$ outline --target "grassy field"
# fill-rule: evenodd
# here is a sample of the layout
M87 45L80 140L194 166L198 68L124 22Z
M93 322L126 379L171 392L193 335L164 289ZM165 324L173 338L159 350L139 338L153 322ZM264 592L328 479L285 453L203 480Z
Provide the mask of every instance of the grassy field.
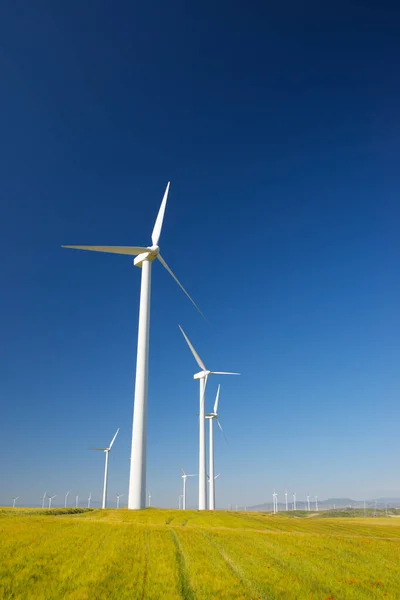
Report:
M0 598L93 600L104 599L230 599L335 600L381 598L400 599L400 518L365 519L361 518L292 518L255 513L178 511L150 509L138 512L122 510L69 511L66 515L64 510L0 509Z

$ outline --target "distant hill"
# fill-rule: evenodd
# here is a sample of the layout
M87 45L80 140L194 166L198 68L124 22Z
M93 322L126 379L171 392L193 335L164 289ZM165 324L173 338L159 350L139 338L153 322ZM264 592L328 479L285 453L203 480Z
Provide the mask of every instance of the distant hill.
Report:
M356 500L349 498L331 498L324 500L318 500L318 510L331 510L348 508L359 509L364 509L364 500ZM375 508L379 509L392 508L400 508L400 498L377 498L379 499L365 500L365 507L371 509ZM252 506L247 506L247 511L268 512L273 512L273 503L271 502L261 504ZM296 499L296 510L307 510L307 501L303 499ZM278 501L278 512L285 511L286 507L284 502ZM316 509L315 499L310 499L310 508L313 513ZM288 499L288 507L290 511L293 507L292 501Z

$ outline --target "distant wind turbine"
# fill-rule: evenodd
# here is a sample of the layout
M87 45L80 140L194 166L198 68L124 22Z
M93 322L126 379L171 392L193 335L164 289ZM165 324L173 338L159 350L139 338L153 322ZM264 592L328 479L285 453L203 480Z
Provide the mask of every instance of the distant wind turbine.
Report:
M215 419L222 433L225 437L222 427L218 418L218 406L220 391L220 385L218 385L217 393L214 405L213 412L205 415L205 418L209 420L209 506L209 510L215 510L215 506L214 465L214 448L213 427L213 423L214 419Z
M116 494L117 500L117 509L119 509L119 505L120 497L124 496L122 495L124 494Z
M76 508L78 508L79 504L79 497L77 494L76 499Z
M65 495L65 509L67 506L67 500L71 490L69 490Z
M296 493L293 493L293 510L296 510Z
M128 509L144 509L146 505L146 466L147 432L148 378L149 337L150 315L151 275L152 262L157 258L183 291L198 311L202 314L198 307L161 256L158 244L161 232L170 184L169 181L156 219L151 238L152 245L147 247L129 246L62 246L68 248L125 255L135 256L134 265L142 269L139 316L134 408L128 504Z
M310 497L311 496L307 495L307 509L309 513L310 510Z
M149 490L148 495L148 507L151 507L151 493Z
M201 371L194 375L194 379L199 380L200 386L200 399L199 422L199 502L198 506L199 510L205 510L207 505L206 498L206 455L205 432L205 392L208 378L210 374L223 375L239 375L239 373L227 372L217 372L209 371L199 356L188 338L180 325L178 325L197 363L201 369Z
M108 448L92 448L92 450L101 451L105 452L105 466L104 479L103 492L102 505L102 509L106 509L107 499L107 493L108 471L108 461L109 453L111 450L119 431L119 428L118 428Z
M52 500L58 495L49 496L48 494L49 504L49 509L51 508Z
M285 501L286 511L288 511L288 494L286 489L285 491Z
M181 466L183 484L182 503L182 509L185 510L186 510L186 485L187 477L192 477L196 475L194 474L187 474Z
M17 497L13 497L13 508L15 508L16 499L17 501L19 498L19 496Z
M87 507L90 508L91 501L92 497L91 492L89 494Z
M45 499L47 495L47 492L45 491L43 496L42 499L42 509L44 509Z
M318 506L318 499L316 495L315 498L315 509L317 513L319 511Z

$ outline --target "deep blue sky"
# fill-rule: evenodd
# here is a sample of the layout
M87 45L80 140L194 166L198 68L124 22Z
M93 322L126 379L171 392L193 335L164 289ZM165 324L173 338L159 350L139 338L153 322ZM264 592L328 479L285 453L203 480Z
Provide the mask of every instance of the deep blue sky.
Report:
M153 269L149 398L148 485L156 505L175 506L181 486L179 466L196 473L198 385L191 377L197 369L176 324L181 323L207 365L216 370L240 370L242 377L221 379L220 416L230 445L216 435L217 505L254 504L270 499L273 488L303 495L369 497L400 492L398 460L400 318L399 233L400 147L399 12L394 3L354 2L319 3L211 2L4 2L0 10L0 208L0 377L2 461L0 505L20 494L22 503L37 503L44 492L101 497L103 457L87 448L108 444L117 426L122 428L111 459L109 494L127 494L140 274L129 258L61 250L61 244L147 245L167 180L172 184L160 243L163 255L209 319L206 325L159 263ZM209 384L208 407L212 405L218 379ZM195 502L196 481L188 485L190 505Z

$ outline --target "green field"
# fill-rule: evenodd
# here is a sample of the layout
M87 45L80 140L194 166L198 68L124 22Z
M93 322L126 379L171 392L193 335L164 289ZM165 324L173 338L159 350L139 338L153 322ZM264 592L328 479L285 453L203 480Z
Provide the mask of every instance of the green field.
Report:
M43 599L187 599L231 599L334 600L380 598L400 599L400 518L365 519L361 518L292 518L254 513L181 511L148 509L144 511L110 510L94 510L77 513L58 510L0 509L0 598Z

